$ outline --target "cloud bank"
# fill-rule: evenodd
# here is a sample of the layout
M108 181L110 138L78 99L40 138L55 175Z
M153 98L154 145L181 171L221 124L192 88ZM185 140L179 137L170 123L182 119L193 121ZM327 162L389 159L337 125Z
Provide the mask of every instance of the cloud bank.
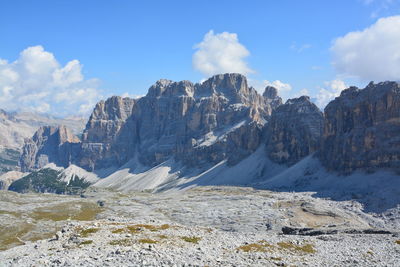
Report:
M97 89L99 81L96 79L85 80L82 71L82 66L78 60L69 61L65 66L61 66L52 53L45 51L42 46L34 46L27 48L21 52L18 59L10 63L0 58L0 107L9 110L20 110L20 109L46 113L50 112L57 115L76 114L87 114L101 97L100 91Z
M245 74L245 75L253 72L245 60L250 54L246 47L239 42L237 35L238 34L225 32L216 34L211 29L204 37L201 43L195 45L194 47L196 50L192 58L192 62L193 68L208 77L217 74L231 72Z
M341 91L349 87L345 82L339 79L336 79L331 81L325 82L324 87L320 89L316 96L316 104L319 108L323 109L326 105L336 97L340 95Z
M336 39L331 49L333 53L333 64L338 73L350 77L356 77L363 81L368 81L373 80L377 82L387 80L400 80L400 16L393 16L379 19L376 23L362 31L351 32L342 37Z

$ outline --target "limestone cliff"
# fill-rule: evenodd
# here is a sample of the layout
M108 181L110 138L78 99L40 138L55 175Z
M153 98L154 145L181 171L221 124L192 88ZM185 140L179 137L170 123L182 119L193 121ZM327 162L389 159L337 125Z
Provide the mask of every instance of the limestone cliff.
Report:
M373 171L380 168L400 169L400 87L399 83L393 82L384 82L376 84L371 82L365 89L360 89L353 87L342 91L341 95L327 105L325 109L325 120L322 146L319 157L326 168L346 174L358 169Z
M80 140L69 129L64 126L55 127L49 126L44 126L39 128L32 138L25 139L25 144L22 150L22 154L20 160L20 167L23 172L39 169L51 162L52 162L60 166L68 166L76 158L79 151Z
M323 115L316 105L311 102L308 96L301 97L287 100L285 104L278 107L273 112L267 128L267 149L268 157L273 161L277 163L291 165L296 163L306 156L314 152L319 149L321 136L323 127Z

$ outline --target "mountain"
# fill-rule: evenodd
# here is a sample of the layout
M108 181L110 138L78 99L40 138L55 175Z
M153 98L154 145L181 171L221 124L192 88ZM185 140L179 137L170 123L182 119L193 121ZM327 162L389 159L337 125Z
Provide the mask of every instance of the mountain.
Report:
M32 138L25 139L25 144L22 151L20 162L21 171L29 171L35 169L39 169L50 163L54 163L59 166L68 167L78 155L79 151L79 145L80 141L78 137L73 134L67 127L62 125L57 127L47 126L43 126L38 129Z
M371 172L381 169L389 169L400 171L400 85L396 82L384 82L376 84L372 82L364 89L360 89L353 87L342 91L341 95L327 105L325 109L325 121L322 146L319 156L323 164L328 170L337 171L344 174L348 174L358 169L362 169Z
M238 74L224 74L214 76L202 83L194 84L188 81L175 82L167 80L160 80L150 87L146 96L135 100L127 98L113 97L97 104L87 124L80 141L70 133L66 139L59 138L60 128L49 131L39 130L33 139L25 144L24 151L35 151L35 157L26 157L26 152L21 158L21 166L26 166L25 170L34 171L51 162L64 167L74 164L95 174L101 178L94 186L111 188L124 191L139 190L163 191L184 189L200 185L233 185L250 186L280 190L314 190L325 196L341 199L352 199L352 192L358 192L366 205L374 206L372 199L380 199L380 206L391 207L400 202L398 190L389 186L398 183L397 167L399 154L400 89L398 83L386 82L368 85L365 89L349 88L327 106L323 113L305 96L288 100L283 104L275 88L267 87L262 95L248 85L245 76ZM374 185L374 191L369 190L365 185ZM365 184L357 186L364 179ZM334 183L336 192L331 190ZM51 132L58 137L53 138Z
M57 118L50 116L27 112L7 112L0 109L0 147L17 150L21 149L24 143L24 139L27 138L32 137L36 130L41 126L50 126L65 125L76 134L81 134L85 124L85 119L78 117Z
M324 121L323 114L316 105L311 102L309 97L303 96L295 99L290 99L283 105L278 106L273 112L268 124L267 133L266 148L268 152L268 157L274 162L288 165L292 165L319 149Z
M91 171L121 166L136 157L141 164L152 167L172 158L183 162L186 166L208 168L223 160L227 160L229 164L234 164L254 152L262 142L262 130L276 103L278 97L274 94L270 99L259 95L255 89L248 86L246 78L239 74L226 74L215 76L200 84L194 84L188 81L174 82L167 80L160 80L150 87L147 95L137 100L127 98L113 97L97 104L84 130L80 147L79 156L72 158L72 163ZM43 150L37 153L32 162L30 158L24 155L21 159L21 166L25 166L27 170L35 170L44 165L39 162L42 154L49 158L48 153ZM32 144L27 141L23 151L29 151ZM32 141L39 147L44 146L39 139ZM54 147L53 143L48 147ZM55 146L60 146L59 142Z
M74 165L71 165L67 168L58 167L54 164L48 164L39 170L23 175L20 172L13 175L7 175L8 173L0 177L0 182L6 178L12 181L9 185L8 190L23 193L33 192L44 193L71 194L75 194L86 188L97 181L99 180L96 175L88 172Z
M65 125L75 134L81 134L84 127L85 119L78 117L56 118L51 116L27 112L7 112L0 109L0 175L5 172L18 169L19 154L26 138L31 138L37 129L42 126L48 125L52 126Z

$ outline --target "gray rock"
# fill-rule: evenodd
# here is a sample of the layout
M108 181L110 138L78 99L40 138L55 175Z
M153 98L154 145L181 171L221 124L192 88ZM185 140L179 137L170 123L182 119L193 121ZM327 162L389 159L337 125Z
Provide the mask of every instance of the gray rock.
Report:
M75 160L77 165L85 167L86 169L93 170L98 163L104 158L111 158L113 153L117 151L112 151L111 147L115 140L119 134L127 119L132 114L132 109L135 103L135 99L125 98L114 96L104 101L100 101L93 110L82 136L81 152L79 158ZM115 160L108 163L108 165L116 164Z
M342 91L341 95L327 105L325 109L325 120L322 147L319 156L322 162L327 169L337 171L344 174L348 174L357 169L362 169L368 171L372 171L382 168L387 168L400 170L400 87L399 83L393 82L383 82L376 84L372 82L364 89L360 89L353 87Z
M227 158L232 164L253 152L260 145L262 128L271 113L272 109L266 98L259 95L254 88L248 86L246 78L239 74L224 74L214 76L200 84L194 84L188 81L174 82L167 80L160 80L150 87L147 95L135 101L132 105L131 115L127 112L122 116L113 116L113 110L120 110L121 102L108 100L103 104L98 104L85 130L82 145L82 153L79 165L91 170L101 168L123 164L135 156L145 165L154 166L170 158L174 158L183 162L189 166L199 166L216 163ZM101 120L103 124L90 122L97 118L98 113L102 114Z
M295 164L303 158L319 149L321 136L323 127L323 115L316 105L311 102L308 96L303 96L298 98L290 99L283 105L276 108L273 112L267 128L267 145L266 145L268 156L271 160L277 163L291 165Z
M69 166L76 157L79 150L80 141L78 137L73 134L69 129L64 126L55 127L49 126L44 126L39 128L32 138L25 139L25 144L22 150L22 154L20 160L20 165L23 172L35 170L39 169L51 162L56 164L56 165L65 167Z
M272 108L274 109L281 105L282 105L282 98L278 96L278 91L275 87L269 86L267 86L263 94L264 98L268 101Z

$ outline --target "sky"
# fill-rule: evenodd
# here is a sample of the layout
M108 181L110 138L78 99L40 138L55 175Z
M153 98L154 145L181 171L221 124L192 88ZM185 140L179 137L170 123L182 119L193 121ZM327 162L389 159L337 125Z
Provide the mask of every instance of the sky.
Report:
M146 94L149 87L161 78L177 81L184 80L199 82L217 73L236 72L246 75L250 84L261 93L267 84L278 88L280 95L285 99L307 94L321 109L344 89L351 85L363 87L371 81L400 80L400 0L348 0L322 1L318 0L242 1L237 0L191 1L147 1L57 0L41 1L0 0L0 108L7 110L28 110L60 116L89 114L96 102L112 95L138 97Z

